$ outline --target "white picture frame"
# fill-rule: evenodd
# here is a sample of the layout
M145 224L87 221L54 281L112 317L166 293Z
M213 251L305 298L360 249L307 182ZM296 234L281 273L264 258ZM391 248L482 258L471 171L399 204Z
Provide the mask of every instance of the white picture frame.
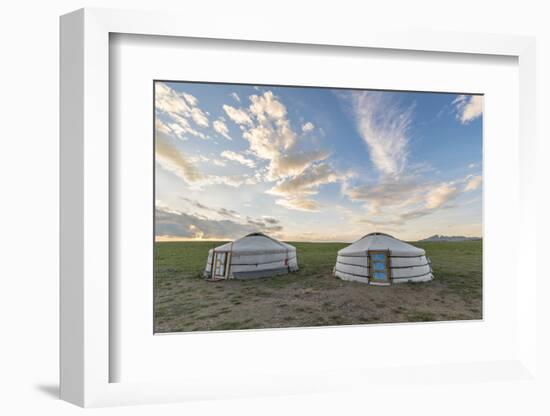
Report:
M181 401L199 398L252 396L266 394L290 394L339 390L359 381L366 383L389 374L403 376L398 370L385 368L362 371L346 368L334 370L321 380L316 374L299 374L281 373L264 380L240 381L222 393L208 391L209 380L189 379L180 381L110 382L110 364L119 358L110 348L110 312L113 308L109 276L112 263L109 252L110 228L110 172L113 168L109 155L109 37L112 33L266 42L309 45L331 45L335 47L374 48L460 54L484 54L517 57L519 64L519 194L521 199L518 217L513 219L522 231L518 243L518 261L522 263L522 283L517 292L517 316L518 344L515 357L497 362L442 363L437 366L419 366L417 370L421 379L434 379L434 374L445 373L444 377L475 383L483 379L470 375L477 370L508 380L536 379L536 282L538 277L531 243L536 240L536 192L530 179L535 169L535 40L529 37L498 35L365 29L358 33L352 29L329 35L320 27L313 25L306 32L293 28L281 32L277 26L264 22L248 27L245 35L236 33L230 22L218 21L212 27L199 20L188 19L181 25L182 17L172 13L126 11L99 9L83 9L61 17L61 285L60 393L62 399L83 407ZM224 375L222 381L231 380Z

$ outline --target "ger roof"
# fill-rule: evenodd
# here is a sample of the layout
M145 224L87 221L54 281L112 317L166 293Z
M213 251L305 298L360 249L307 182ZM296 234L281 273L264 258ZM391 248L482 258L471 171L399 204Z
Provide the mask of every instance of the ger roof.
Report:
M366 255L368 250L390 250L390 254L396 256L418 256L425 255L425 250L404 242L388 234L378 232L374 232L364 236L350 245L342 249L337 253L340 255Z
M295 247L289 244L277 240L262 233L257 232L249 234L234 241L219 246L214 249L216 251L231 251L237 253L259 253L261 252L268 253L294 251Z

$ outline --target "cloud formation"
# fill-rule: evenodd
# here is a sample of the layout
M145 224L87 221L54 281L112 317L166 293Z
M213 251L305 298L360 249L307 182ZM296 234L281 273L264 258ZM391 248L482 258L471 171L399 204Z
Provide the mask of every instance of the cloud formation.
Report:
M247 158L241 154L231 151L226 150L221 153L220 156L229 160L231 160L241 164L248 167L253 168L255 167L255 162L252 160Z
M198 104L198 99L192 95L187 93L182 93L182 94L185 99L191 106L196 107Z
M331 183L337 181L337 176L329 165L321 162L328 158L330 154L326 149L313 148L306 143L300 141L289 120L287 108L272 91L266 91L262 94L249 96L250 106L242 108L235 108L225 104L223 108L229 118L241 127L243 138L249 142L249 152L259 159L267 162L267 168L263 179L269 182L276 182L276 186L268 192L279 196L278 204L288 208L312 211L318 209L318 204L303 198L298 198L297 189L292 189L298 184L308 180L320 174L320 169L333 171L330 179L314 181L307 187L307 193L313 195L317 193L320 186L326 183ZM311 122L306 122L301 127L304 132L310 132L315 128Z
M425 209L432 210L442 207L444 204L453 199L457 196L459 192L458 188L455 184L449 183L444 183L430 190L426 195Z
M313 131L315 127L313 123L309 122L306 122L306 123L302 125L302 130L305 134L306 133Z
M253 227L255 227L255 231L265 232L270 233L276 233L282 230L284 228L280 224L278 220L273 217L267 216L263 216L258 218L247 217L247 224Z
M479 175L472 175L467 178L467 183L464 190L467 192L467 191L471 191L475 190L479 188L482 182L482 177Z
M251 202L258 196L258 213L285 213L281 218L290 225L296 216L281 208L311 213L323 212L322 216L300 214L297 218L308 218L308 222L290 227L303 233L307 223L321 219L333 224L339 221L352 229L356 223L389 230L403 230L417 227L433 220L414 221L427 216L468 203L461 195L478 190L483 182L473 163L465 169L478 155L469 155L464 161L464 176L460 179L441 175L442 166L433 167L423 155L416 153L425 127L415 116L415 101L396 93L365 91L332 92L345 104L340 108L352 114L336 114L338 123L333 125L331 115L326 114L328 122L317 126L297 113L292 100L287 102L266 88L256 88L256 92L245 94L248 89L238 90L240 95L223 91L219 98L226 101L224 105L215 100L203 100L159 82L157 86L155 127L157 140L156 158L158 167L177 175L186 184L182 189L202 190L207 187L216 187L224 196L233 192L222 187L243 187L243 207L252 207ZM200 197L196 200L185 198L177 205L187 209L184 213L158 205L163 224L159 229L166 237L232 239L254 231L277 233L283 231L278 219L268 216L257 217L244 216L226 207L211 207ZM454 116L464 125L482 115L482 97L459 96L446 102L445 118L456 128L460 127ZM346 136L334 137L330 149L323 145L326 135L333 132ZM363 150L358 160L339 150L357 152L358 148ZM179 189L178 182L172 179L167 182L175 189ZM324 224L329 233L342 230ZM434 223L448 217L433 215ZM350 131L346 122L356 129L356 134ZM211 140L203 143L192 138ZM354 170L342 171L342 165ZM231 175L229 169L242 173ZM479 200L477 193L469 199ZM328 220L327 212L335 214ZM353 165L343 164L351 159Z
M458 118L462 124L466 124L474 120L479 117L483 114L483 96L479 95L459 95L453 102L455 108L457 120Z
M379 176L358 184L344 183L342 188L343 194L353 201L363 202L368 215L360 217L358 221L375 227L403 225L408 221L420 218L451 206L452 202L462 193L478 189L482 177L469 176L459 180L443 182L433 182L408 163L410 136L410 128L413 118L413 107L403 107L391 93L383 92L362 91L351 93L351 101L359 134L367 146L372 163ZM466 121L478 116L477 111L480 101L470 100L474 97L459 96L454 102Z
M155 233L158 238L204 239L232 240L254 232L262 232L277 235L283 228L276 219L269 217L252 218L248 217L242 222L232 219L213 219L206 216L195 215L168 209L163 207L161 203L157 203L155 214Z
M274 202L279 205L289 209L301 211L312 212L319 212L321 205L317 202L311 199L298 197L288 197L284 199L278 199Z
M207 211L210 213L214 213L224 217L237 218L241 218L237 211L231 209L223 208L215 208L207 206L203 204L196 200L189 198L185 197L181 197L181 201L182 200L186 202L191 206L199 209L203 211Z
M322 205L310 197L318 194L320 186L323 185L337 182L344 177L337 172L327 163L321 162L313 165L301 174L283 179L277 182L267 193L282 197L276 200L277 204L286 208L295 210L311 212L318 212Z
M223 162L216 159L211 159L202 155L192 156L188 156L183 152L172 142L168 136L157 130L155 146L155 160L156 164L165 170L174 174L193 188L198 189L204 186L217 185L224 185L232 187L237 187L245 185L255 185L258 181L254 175L210 175L200 172L196 165L197 162L207 162L212 161L213 164L219 165L223 165Z
M253 176L244 174L246 175L211 175L205 176L205 179L198 184L203 185L224 185L236 188L245 185L254 185L258 183L257 179Z
M223 105L223 109L229 118L236 123L240 125L251 125L252 121L248 114L244 110L233 107L229 105Z
M188 139L189 135L205 140L207 140L207 136L203 133L191 127L187 119L180 117L176 115L172 115L171 118L176 121L165 122L159 118L156 118L155 123L155 128L156 130L171 136L173 136L184 141Z
M321 150L308 150L300 148L296 135L287 116L286 106L269 90L260 95L253 95L249 97L251 103L248 108L236 108L226 105L222 106L230 119L241 126L243 132L243 136L249 143L250 150L255 156L268 162L268 175L272 181L285 177L297 175L301 173L314 162L324 159L328 156L328 152Z
M209 121L205 112L198 107L199 100L192 95L183 92L179 92L160 81L155 84L155 93L156 129L161 128L164 133L168 134L172 134L180 139L185 140L189 135L203 139L207 139L207 136L196 128L205 128L209 126ZM165 117L166 121L160 120L161 115Z
M204 127L208 127L209 125L209 121L206 115L203 111L196 107L191 109L191 117L195 123L199 126Z
M187 183L195 183L204 179L204 177L191 161L181 152L173 146L170 143L162 134L157 134L155 146L156 158L156 163L160 164L165 169L175 174Z
M452 202L462 194L475 190L480 186L481 177L469 175L464 178L454 181L438 183L428 182L418 182L416 178L409 178L401 182L380 183L374 186L364 186L344 189L345 194L353 201L364 201L368 210L368 216L359 218L358 222L368 224L373 226L402 225L408 221L416 219L432 214L438 210L452 207Z
M408 133L412 118L412 108L401 108L398 102L393 99L391 93L378 91L361 91L351 93L351 98L356 120L358 132L368 147L370 159L381 174L397 177L403 172L407 159Z
M196 102L195 100L187 101L184 94L178 92L161 82L157 82L155 85L155 110L165 113L176 114L183 116L186 116L190 114L191 108Z
M345 183L343 187L343 192L351 201L364 201L369 215L377 215L391 211L398 211L408 206L412 206L421 202L425 193L429 188L429 184L419 183L416 177L405 177L398 181L391 178L387 178L376 182L368 183L364 183L354 186Z
M220 118L220 119L214 121L213 124L213 128L216 132L224 137L229 140L232 140L230 136L229 135L229 131L224 119Z
M314 165L303 174L280 180L275 186L268 191L270 194L282 196L290 196L294 198L301 195L314 195L318 193L319 186L325 184L337 182L342 176L335 172L329 164L322 162Z

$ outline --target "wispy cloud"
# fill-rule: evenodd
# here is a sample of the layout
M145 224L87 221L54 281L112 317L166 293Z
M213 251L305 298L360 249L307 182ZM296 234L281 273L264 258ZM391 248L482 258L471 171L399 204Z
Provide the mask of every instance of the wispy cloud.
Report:
M284 229L277 220L271 217L262 217L256 218L248 217L242 221L231 218L225 219L214 219L207 216L195 214L191 214L167 208L159 201L157 201L155 213L155 231L157 238L205 239L229 240L241 237L246 234L259 231L269 233L275 236Z
M356 221L374 226L397 225L402 225L409 221L430 215L442 209L451 208L456 200L460 195L477 189L481 182L481 177L469 175L463 178L453 181L437 183L431 182L419 182L415 179L411 178L400 183L395 182L381 183L375 186L365 186L343 190L349 198L356 201L364 201L368 209L367 216L360 217Z
M207 136L203 133L191 127L187 119L180 117L176 115L171 116L172 121L166 122L157 117L155 121L155 126L156 130L169 135L185 141L191 136L199 138L207 141Z
M467 178L467 182L464 191L472 191L478 189L481 185L482 181L482 177L479 175L472 175Z
M205 113L200 109L196 107L191 109L191 117L196 124L201 127L208 127L209 125L209 121Z
M321 206L319 203L311 199L298 197L292 197L290 198L282 199L278 199L274 202L279 205L289 209L301 211L312 212L318 212Z
M232 98L236 101L239 102L241 101L240 97L236 92L232 92L234 93L231 93Z
M185 197L181 197L181 201L182 200L186 202L191 206L199 209L203 211L208 211L209 213L213 213L217 214L222 217L239 218L241 217L236 210L228 209L223 207L219 208L210 207L196 200L189 198Z
M367 211L366 216L359 217L358 221L374 226L389 226L402 225L409 221L420 218L451 206L451 202L455 200L461 193L476 189L479 179L469 176L459 180L436 182L408 163L410 136L410 129L414 115L412 106L405 107L389 92L351 92L351 100L359 134L367 145L371 161L379 176L371 178L359 184L350 184L347 180L342 188L343 194L353 201L362 201ZM469 104L464 102L464 108Z
M216 120L213 123L213 128L216 132L224 137L229 140L233 140L232 139L229 135L229 131L224 119L221 118Z
M483 96L479 95L459 95L453 102L454 107L455 105L456 116L462 124L466 124L474 120L479 117L483 114Z
M252 160L247 158L241 154L231 151L226 150L221 153L220 156L229 160L231 160L251 168L255 167L255 162Z
M414 177L405 177L398 181L388 178L378 181L363 183L354 186L345 182L342 189L343 193L352 201L363 201L368 210L368 214L372 216L395 211L401 210L405 207L415 205L421 202L430 185L426 183L421 183Z
M321 186L326 184L335 183L345 178L345 175L339 174L327 162L320 162L313 165L301 174L278 181L275 186L269 189L267 193L278 196L284 197L284 199L277 199L276 203L287 208L296 210L314 212L319 211L320 207L319 203L310 197L318 194Z
M335 172L329 164L322 162L312 166L312 167L300 175L280 180L276 185L266 192L274 195L294 197L301 195L314 195L318 193L319 186L325 184L337 182L342 176Z
M170 139L161 132L157 130L155 149L155 159L158 166L174 174L194 189L198 189L205 186L218 185L224 185L232 187L237 187L245 185L254 185L259 181L252 175L215 175L202 173L196 166L197 162L211 161L217 165L223 165L223 161L208 158L202 155L192 156L187 155L178 148Z
M304 174L315 165L314 163L322 161L328 158L330 154L327 150L321 149L304 151L295 149L292 149L280 154L275 153L273 159L271 159L268 171L268 176L270 180L275 181L281 178L295 177L304 173Z
M249 175L208 175L198 185L224 185L236 188L245 185L254 185L258 183L257 179L253 176Z
M186 93L182 93L182 96L185 98L186 102L190 104L191 106L196 107L198 104L198 99L194 96L190 94Z
M160 134L156 138L156 145L155 149L156 153L156 162L167 170L172 172L186 182L192 184L200 181L204 179L204 177L192 162L180 151L170 144L170 142Z
M184 116L188 116L191 111L191 107L197 102L193 100L189 103L185 98L185 94L179 93L164 83L159 82L155 84L155 109L161 112L173 114L178 114Z
M247 224L252 226L257 228L256 229L260 231L271 232L278 232L282 230L282 226L280 224L279 220L273 217L267 216L261 216L263 217L255 218L251 217L247 217Z
M221 167L225 167L227 164L225 160L217 159L212 159L212 163L217 166Z
M229 118L236 123L240 125L252 125L252 120L246 111L234 107L229 105L223 105L223 109Z
M209 127L209 121L205 112L198 107L198 99L192 95L183 92L179 92L161 82L155 83L155 109L157 116L156 128L162 128L165 133L170 133L179 138L185 140L189 135L203 139L208 137L195 127L204 128ZM167 122L160 120L159 115L166 116ZM192 127L191 122L196 126Z
M351 98L356 120L358 131L368 147L370 158L374 165L381 174L397 177L403 172L407 159L408 133L412 118L412 108L402 108L396 100L392 98L391 93L374 91L351 92Z
M444 183L437 186L429 191L426 196L425 208L429 210L433 210L442 207L444 204L453 199L458 195L459 191L458 187L454 184L450 183Z

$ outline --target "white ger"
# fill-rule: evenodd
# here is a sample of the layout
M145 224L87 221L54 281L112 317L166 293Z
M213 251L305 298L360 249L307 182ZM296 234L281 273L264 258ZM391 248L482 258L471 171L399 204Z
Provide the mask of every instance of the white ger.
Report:
M252 233L234 241L209 250L204 276L211 279L245 279L274 276L291 272L298 270L296 251L295 247L261 233Z
M337 261L334 270L334 275L344 280L357 281L374 285L389 285L393 283L412 282L422 282L434 279L430 260L426 255L425 250L399 240L387 234L376 232L368 234L346 247L338 251Z

